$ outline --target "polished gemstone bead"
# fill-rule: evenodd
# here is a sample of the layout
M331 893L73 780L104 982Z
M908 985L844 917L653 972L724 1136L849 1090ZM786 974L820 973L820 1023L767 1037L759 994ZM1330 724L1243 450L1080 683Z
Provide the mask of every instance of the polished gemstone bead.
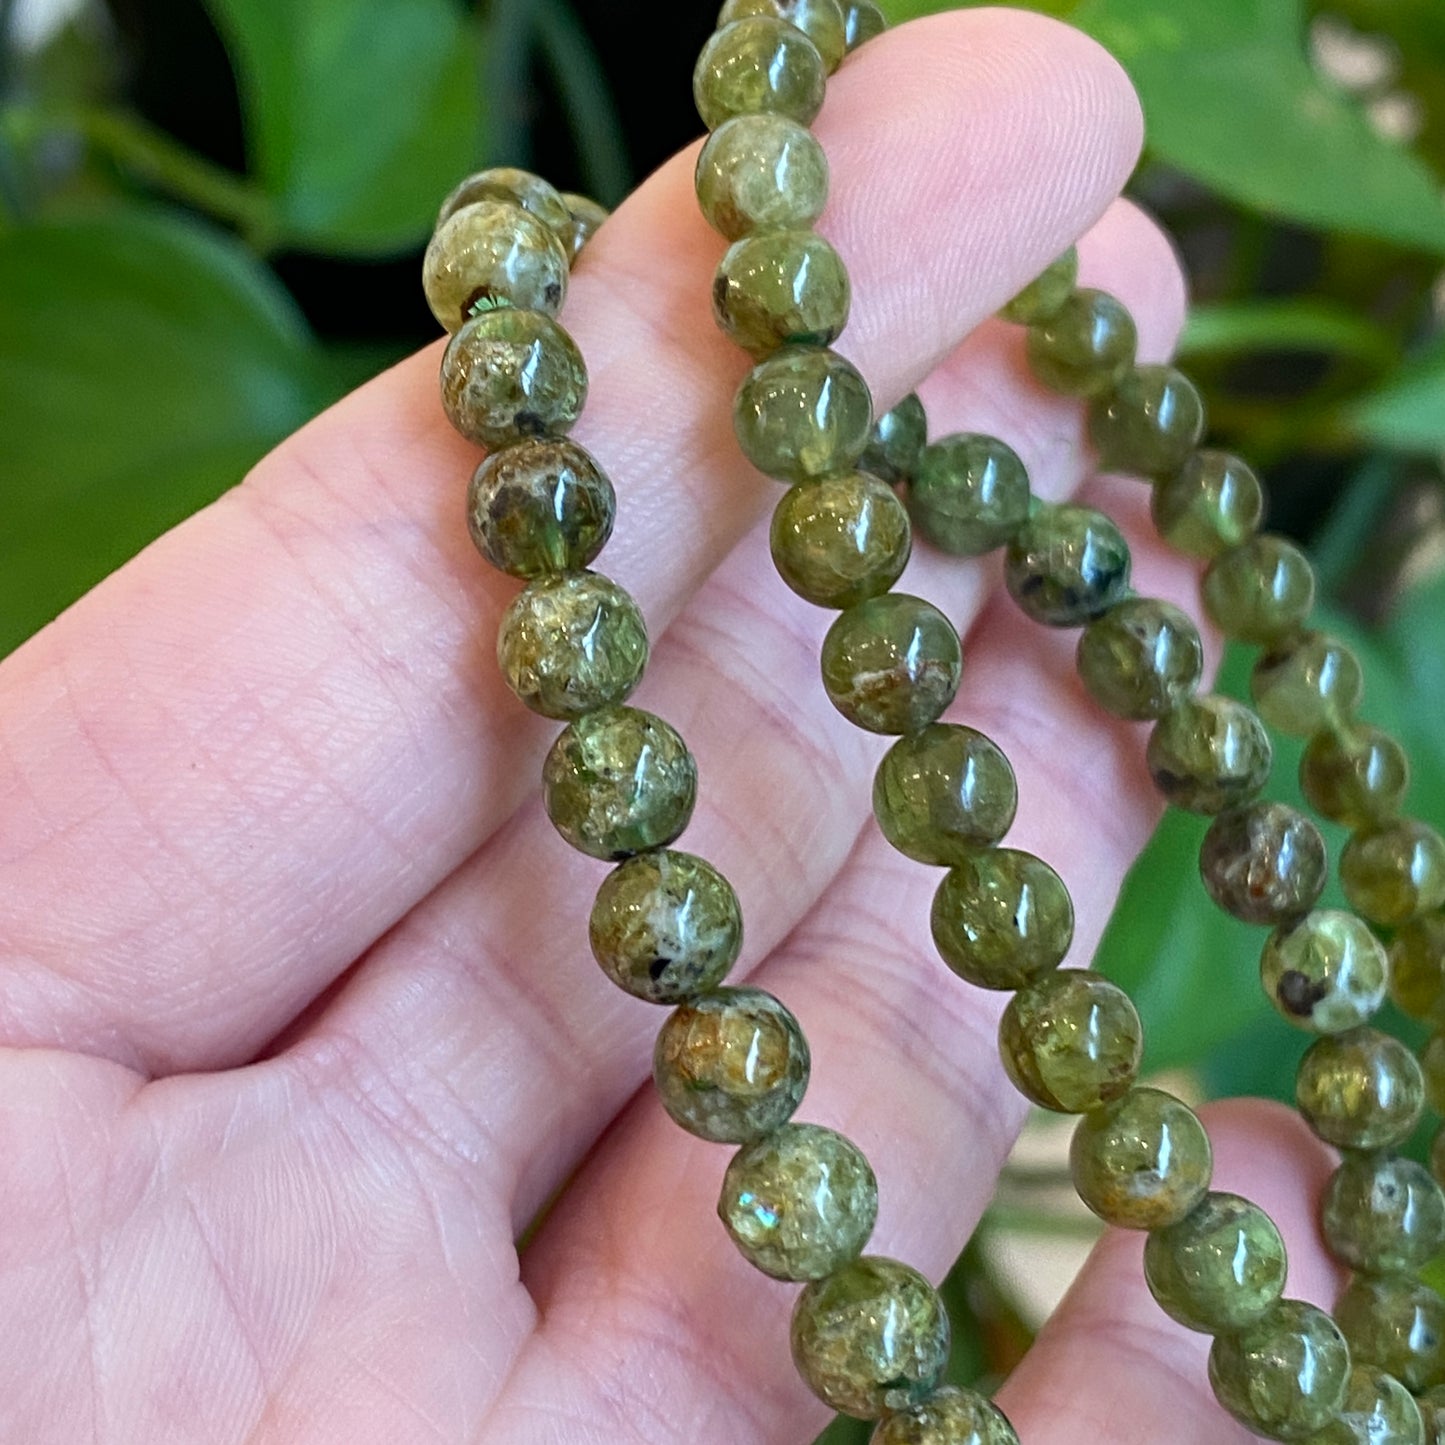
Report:
M423 261L423 288L433 314L445 329L455 333L473 314L501 307L516 307L556 315L566 295L568 257L555 233L513 204L484 200L457 211L434 234Z
M488 455L475 471L468 490L467 517L470 534L479 552L496 568L522 579L583 569L595 559L612 533L616 509L615 492L608 478L588 452L567 438L531 438Z
M1347 644L1320 632L1306 632L1282 641L1258 659L1251 675L1250 688L1257 710L1268 725L1293 737L1308 738L1323 729L1332 728L1348 721L1358 705L1363 691L1363 677L1359 662Z
M648 657L648 639L643 616L626 590L597 573L581 572L536 578L509 604L500 621L497 639L497 661L510 688L527 707L544 716L565 721L627 698L640 680Z
M1085 687L1098 704L1114 716L1132 720L1158 720L1195 692L1203 671L1203 652L1199 632L1192 620L1178 608L1162 600L1128 596L1084 627L1077 649L1077 668Z
M886 29L886 19L880 8L871 0L842 0L845 23L845 42L849 53L870 39L874 38Z
M1194 384L1181 372L1168 365L1145 365L1130 368L1112 390L1094 400L1089 411L1090 434L1103 470L1154 478L1174 475L1192 453L1204 431L1205 406Z
M1373 726L1360 725L1340 733L1322 732L1311 739L1302 755L1299 774L1300 787L1310 805L1323 816L1357 830L1393 817L1409 785L1409 764L1404 750L1392 736Z
M1426 1445L1421 1409L1406 1388L1390 1374L1372 1365L1352 1365L1339 1417L1308 1437L1307 1445Z
M1395 927L1432 912L1445 903L1445 839L1434 828L1416 819L1400 819L1356 832L1345 845L1340 858L1340 880L1348 901L1362 916L1381 926Z
M1412 1391L1421 1391L1445 1382L1445 1300L1424 1282L1406 1275L1379 1277L1357 1274L1336 1301L1334 1316L1348 1343L1354 1360L1386 1370Z
M1433 1390L1415 1399L1420 1411L1424 1430L1423 1439L1424 1445L1445 1445L1445 1390Z
M1435 913L1417 919L1398 930L1389 946L1390 974L1390 991L1392 999L1410 1017L1439 1026L1445 1025L1445 914Z
M1313 605L1315 586L1313 569L1304 554L1288 540L1272 535L1259 535L1216 557L1204 574L1202 596L1207 613L1227 636L1246 642L1268 644L1291 634L1305 621Z
M694 71L693 94L698 113L710 131L734 116L759 113L782 114L806 126L821 109L827 76L822 58L814 43L795 27L773 16L759 15L738 20L715 32L704 46Z
M1070 1147L1070 1166L1074 1185L1083 1202L1109 1224L1124 1228L1154 1230L1174 1224L1189 1215L1207 1192L1212 1172L1212 1149L1203 1125L1190 1107L1161 1090L1135 1087L1107 1107L1086 1115L1077 1126Z
M496 201L518 206L541 222L560 237L566 232L570 217L568 206L560 193L546 180L528 171L511 167L493 167L471 175L458 184L443 202L436 225L438 230L459 210L482 201Z
M869 1445L1019 1445L1018 1436L1002 1412L983 1396L956 1386L944 1385L933 1391L917 1404L901 1412L886 1416L872 1434Z
M528 437L560 434L570 430L584 407L588 386L585 363L573 339L550 317L541 312L508 308L478 313L454 334L441 361L441 384L444 409L453 426L469 440L494 450Z
M1254 472L1240 458L1214 450L1196 450L1173 476L1160 480L1152 491L1151 510L1158 533L1175 549L1193 557L1211 559L1244 543L1258 531L1264 512L1263 488Z
M589 939L594 956L610 980L633 996L655 1003L677 1003L716 987L730 971L741 946L743 922L738 898L725 877L701 857L664 848L643 853L619 864L600 886L589 920Z
M829 242L809 230L770 231L744 238L731 245L717 269L712 292L714 318L727 336L758 359L786 344L827 346L842 332L848 317L851 294L847 270Z
M1070 396L1094 398L1111 391L1134 363L1137 334L1134 321L1122 304L1107 293L1086 288L1072 291L1055 313L1030 326L1027 336L1028 359L1035 375L1050 389Z
M1169 1316L1192 1330L1218 1334L1243 1329L1260 1319L1281 1296L1288 1271L1285 1247L1276 1225L1260 1207L1232 1193L1207 1193L1191 1213L1173 1225L1150 1234L1144 1250L1144 1272L1151 1294Z
M1362 1272L1380 1274L1418 1271L1445 1245L1445 1195L1426 1169L1412 1160L1381 1153L1353 1153L1346 1156L1328 1183L1322 1206L1322 1229L1331 1251L1340 1262Z
M1317 826L1300 811L1281 802L1260 801L1220 814L1208 829L1200 848L1200 872L1207 890L1220 908L1247 923L1274 925L1288 922L1311 910L1323 890L1328 874L1327 848Z
M1409 1137L1423 1109L1424 1089L1420 1065L1403 1043L1374 1029L1362 1027L1347 1033L1321 1038L1310 1047L1301 1060L1296 1079L1296 1102L1312 1129L1323 1139L1341 1148L1368 1150L1393 1147Z
M947 873L935 893L931 915L932 935L941 956L954 972L977 987L1012 991L1058 966L1067 953L1073 938L1074 914L1069 893L1058 873L1039 857L1014 849L988 847L962 860Z
M1280 1299L1249 1327L1216 1338L1209 1354L1209 1378L1217 1398L1229 1413L1256 1433L1285 1441L1304 1440L1335 1417L1346 1392L1351 1362L1350 1351L1334 1322L1322 1311L1302 1301Z
M872 1232L879 1204L874 1173L862 1152L841 1134L813 1124L787 1122L771 1134L746 1145L732 1158L724 1178L717 1213L748 1262L770 1277L788 1280L819 1280L858 1257Z
M805 1287L795 1303L790 1326L793 1360L807 1385L833 1409L861 1418L876 1418L888 1411L900 1411L927 1396L947 1361L950 1340L949 1315L936 1290L914 1268L879 1256L866 1256Z
M745 456L762 472L783 481L800 481L853 469L865 449L872 423L872 400L866 384L855 368L840 356L825 348L787 347L762 361L745 377L734 402L734 429Z
M797 484L787 490L773 514L770 539L772 557L781 577L794 592L819 606L843 609L886 592L902 573L911 553L911 530L906 509L892 489L866 472L850 472Z
M842 612L829 629L822 645L821 672L827 696L845 717L867 731L885 734L913 734L930 725L952 701L961 679L962 659L960 637L950 621L932 604L907 594L889 593L863 601Z
M1445 1034L1436 1032L1420 1048L1418 1055L1423 1077L1426 1102L1436 1114L1445 1115Z
M1010 541L1028 519L1031 493L1028 475L1020 458L1006 443L987 435L966 433L949 436L923 447L909 492L909 507L920 532L942 550L957 556L981 556Z
M570 264L574 265L582 250L608 218L608 210L589 197L578 193L564 192L561 196L569 211L569 221L560 234L560 238L567 253Z
M1072 970L1046 973L1017 993L1007 1006L1000 1023L999 1038L1002 1061L1011 1081L1032 1102L1056 1112L1085 1113L1122 1096L1134 1084L1142 1054L1142 1025L1128 995L1097 973Z
M673 1120L693 1135L713 1142L742 1144L769 1134L791 1118L803 1097L810 1073L810 1051L796 1017L773 996L756 988L720 988L687 1001L672 1013L659 1033L653 1055L653 1077L662 1104Z
M893 408L877 419L872 429L867 447L860 461L860 468L890 484L905 482L915 477L927 438L927 417L922 402L916 394L909 394Z
M1387 962L1384 947L1361 920L1345 911L1320 909L1273 930L1261 953L1261 978L1266 995L1287 1020L1298 1027L1317 1033L1338 1034L1368 1021L1383 1003L1386 994Z
M567 842L590 856L613 861L673 842L687 826L696 800L696 764L679 734L659 717L630 707L611 707L578 718L560 733L545 759L543 774L544 801L549 817Z
M1188 699L1154 725L1146 749L1147 764L1158 789L1169 802L1188 811L1211 815L1248 802L1268 781L1272 757L1268 735L1256 715L1248 708L1230 698L1211 694Z
M1012 323L1028 326L1047 321L1056 316L1073 293L1077 281L1078 261L1076 248L1071 247L1001 309L1001 316Z
M811 39L818 50L828 71L833 72L843 58L846 48L845 18L839 0L725 0L718 18L719 28L739 19L756 15L774 16L800 29Z
M1006 756L986 736L965 725L939 723L900 739L886 752L875 774L872 807L884 836L899 851L919 862L942 866L962 866L1003 837L1013 820L1017 805L1017 784Z
M1125 539L1111 520L1092 508L1065 504L1041 506L1019 529L1008 544L1005 556L1005 580L1009 593L1024 612L1036 622L1055 627L1078 627L1104 614L1124 598L1129 589L1130 553Z
M719 126L705 143L697 163L695 186L701 209L711 225L731 242L753 233L808 228L822 213L829 190L829 168L822 146L804 126L781 114L738 115Z

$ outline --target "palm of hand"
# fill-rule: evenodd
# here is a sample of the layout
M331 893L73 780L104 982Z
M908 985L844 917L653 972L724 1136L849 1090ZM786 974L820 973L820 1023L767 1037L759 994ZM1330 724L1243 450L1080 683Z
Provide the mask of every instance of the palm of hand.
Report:
M0 668L0 957L4 1231L0 1235L0 1439L31 1442L682 1442L807 1440L823 1418L785 1359L786 1290L750 1273L709 1219L726 1153L680 1135L641 1088L657 1013L613 991L586 959L582 931L599 870L554 838L534 794L549 729L521 712L485 654L508 589L469 550L456 503L474 455L445 428L436 399L434 350L381 377L276 451L244 485L126 568ZM816 1066L804 1116L840 1127L866 1149L882 1181L883 1211L872 1246L940 1274L979 1215L1023 1109L1002 1080L991 1037L999 1005L943 975L926 941L931 874L889 852L865 815L875 745L832 714L814 678L824 616L782 592L761 535L772 494L735 453L725 403L743 367L705 314L718 243L696 215L681 157L612 219L576 278L566 317L590 361L593 399L578 433L618 482L619 534L602 561L645 606L656 644L642 700L678 725L701 761L701 807L684 845L716 861L739 887L750 928L740 972L786 999L810 1033ZM885 405L924 379L935 430L993 430L1018 446L1044 495L1084 483L1078 415L1028 386L1011 336L980 321L1086 227L1085 272L1130 302L1148 349L1164 352L1181 315L1178 276L1157 231L1114 197L1138 144L1134 100L1113 64L1080 37L1034 17L973 11L885 37L839 74L819 130L835 166L827 229L853 269L858 298L846 345ZM1023 809L1010 842L1050 856L1074 889L1083 959L1154 813L1136 734L1098 722L1071 687L1058 644L992 603L982 570L919 556L907 581L970 631L961 714L999 740L1018 765ZM1142 1293L1135 1240L1110 1239L1011 1386L1007 1407L1026 1440L1242 1440L1208 1398L1197 1341L1169 1328ZM1263 1110L1216 1111L1219 1176L1297 1223L1319 1153ZM1142 589L1188 595L1188 578L1133 526ZM1294 1293L1323 1290L1327 1269L1309 1242L1295 1250ZM515 1239L558 1189L564 1190L519 1261ZM1138 500L1116 489L1110 505L1138 522ZM1253 1142L1274 1130L1267 1169Z

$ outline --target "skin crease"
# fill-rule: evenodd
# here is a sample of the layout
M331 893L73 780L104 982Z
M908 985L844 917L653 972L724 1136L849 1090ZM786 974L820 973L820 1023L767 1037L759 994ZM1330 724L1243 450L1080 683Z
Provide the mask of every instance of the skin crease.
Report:
M448 431L436 393L437 346L377 379L281 446L236 490L162 539L0 666L0 1441L30 1445L418 1441L495 1445L803 1441L827 1418L794 1376L785 1347L790 1290L748 1270L711 1216L728 1152L681 1135L649 1093L646 1062L661 1013L614 990L586 958L585 919L603 867L566 850L540 812L536 767L553 731L509 697L489 657L497 618L515 588L478 561L465 535L460 501L478 454ZM834 715L815 678L826 621L771 577L765 527L779 492L744 465L730 437L727 401L746 365L708 318L708 280L724 245L696 215L689 152L660 171L603 228L576 273L564 317L592 369L591 403L576 432L618 483L619 531L598 564L638 597L657 647L637 700L678 726L699 758L702 797L683 846L714 861L739 889L748 922L733 980L773 989L802 1019L816 1062L801 1118L839 1129L865 1149L881 1181L881 1216L871 1246L940 1277L978 1218L1023 1112L992 1051L1000 998L964 987L932 955L926 919L936 875L889 851L867 813L870 773L883 746ZM1117 65L1083 37L1036 16L979 10L922 21L872 42L837 75L817 130L834 166L823 230L852 270L856 306L841 345L887 406L920 382L935 431L996 430L1021 453L1041 494L1103 498L1132 539L1138 588L1195 608L1193 571L1153 542L1138 485L1090 482L1078 411L1028 382L1018 334L984 319L1080 233L1084 283L1117 291L1139 320L1144 358L1165 357L1182 318L1182 282L1166 241L1117 195L1140 144L1138 107ZM1079 911L1072 965L1088 962L1125 868L1158 816L1137 728L1101 721L1071 674L1073 640L1033 628L998 594L996 563L958 565L920 548L903 585L940 604L966 633L964 685L951 713L995 737L1017 766L1022 803L1008 845L1036 850L1064 873ZM1002 1398L1030 1445L1230 1444L1248 1439L1209 1399L1202 1339L1173 1326L1146 1298L1136 1236L1109 1236ZM1310 1216L1328 1161L1292 1115L1258 1104L1211 1108L1218 1182L1275 1211L1294 1258L1290 1293L1321 1301L1333 1286ZM519 1258L514 1240L554 1195L556 1203Z

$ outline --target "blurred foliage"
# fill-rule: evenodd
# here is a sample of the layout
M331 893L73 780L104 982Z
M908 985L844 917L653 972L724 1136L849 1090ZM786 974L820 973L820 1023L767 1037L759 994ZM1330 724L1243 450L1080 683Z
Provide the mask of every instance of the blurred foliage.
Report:
M437 201L461 173L484 162L528 164L608 202L697 131L688 86L691 59L712 23L712 7L634 0L88 0L40 44L14 42L15 0L0 1L0 655L151 538L226 489L267 449L348 388L434 334L414 277ZM1214 438L1264 465L1274 501L1273 523L1307 540L1323 570L1329 626L1351 638L1365 660L1370 715L1405 738L1417 763L1411 805L1427 817L1445 817L1445 585L1437 576L1445 547L1445 347L1439 306L1445 213L1445 6L1431 0L1053 0L1033 6L1083 27L1117 55L1141 92L1149 145L1133 189L1178 238L1198 299L1181 350L1208 393ZM1131 875L1099 963L1133 990L1147 1021L1150 1066L1194 1069L1216 1090L1286 1094L1303 1039L1278 1028L1255 985L1258 934L1217 914L1196 879L1200 820L1171 815ZM950 1282L962 1377L1002 1376L1028 1334L1018 1311L972 1249ZM883 0L895 21L946 7L938 0ZM1228 657L1224 685L1243 693L1251 658ZM1277 787L1288 798L1298 749L1281 746ZM867 1440L868 1428L840 1422L831 1445Z

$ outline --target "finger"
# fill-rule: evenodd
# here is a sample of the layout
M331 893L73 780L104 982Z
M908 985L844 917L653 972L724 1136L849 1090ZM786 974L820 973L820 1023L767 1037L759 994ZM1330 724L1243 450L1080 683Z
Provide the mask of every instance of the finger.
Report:
M151 1071L215 1066L245 1058L485 840L531 787L549 728L520 720L486 653L508 585L483 573L464 540L457 503L475 454L448 431L436 400L434 347L332 409L262 463L248 484L161 541L6 662L0 673L6 704L0 767L1 1039L96 1050ZM1120 69L1089 41L1044 19L1005 11L942 16L874 42L838 76L819 128L836 173L827 225L852 269L859 298L846 349L890 399L1105 209L1135 159L1138 107ZM642 602L656 634L767 503L773 490L743 464L730 434L726 401L746 363L717 335L706 310L710 275L721 248L696 213L687 154L663 169L605 226L574 284L565 316L592 365L592 403L577 433L616 478L623 498L618 538L603 561ZM910 259L900 266L897 237L906 221Z
M539 808L529 807L375 950L290 1062L310 1073L340 1077L369 1099L372 1077L441 1137L467 1139L486 1155L491 1182L508 1199L519 1228L566 1177L645 1075L658 1013L618 992L586 958L586 918L602 871L561 847ZM735 976L744 977L806 914L869 821L868 788L882 743L847 724L826 700L817 675L818 645L832 615L791 598L772 574L765 534L747 539L685 611L661 645L642 697L679 725L699 756L701 782L698 814L681 844L720 865L745 902L746 948ZM1079 411L1060 417L1014 364L1016 336L989 326L965 343L937 397L944 413L1010 436L1019 421L1021 447L1043 495L1059 495L1077 486L1083 462ZM1092 271L1134 302L1161 350L1181 318L1177 287L1145 280L1157 270L1178 274L1159 230L1130 208L1111 214L1084 246ZM937 600L966 629L977 616L988 574L921 549L902 585ZM955 404L954 385L973 388L968 411ZM1001 623L1011 637L1020 620L1010 611ZM1070 424L1072 446L1055 446ZM964 676L974 676L972 641Z
M1144 1445L1167 1439L1174 1445L1249 1445L1256 1437L1225 1414L1212 1395L1206 1369L1209 1338L1170 1321L1150 1297L1142 1275L1143 1234L1112 1230L1099 1242L1068 1294L998 1398L1022 1438L1032 1445L1075 1445L1079 1440ZM1280 1228L1290 1255L1287 1295L1330 1307L1340 1280L1319 1239L1316 1210L1334 1160L1293 1111L1257 1101L1231 1101L1202 1110L1215 1150L1214 1189L1243 1195L1263 1207Z

